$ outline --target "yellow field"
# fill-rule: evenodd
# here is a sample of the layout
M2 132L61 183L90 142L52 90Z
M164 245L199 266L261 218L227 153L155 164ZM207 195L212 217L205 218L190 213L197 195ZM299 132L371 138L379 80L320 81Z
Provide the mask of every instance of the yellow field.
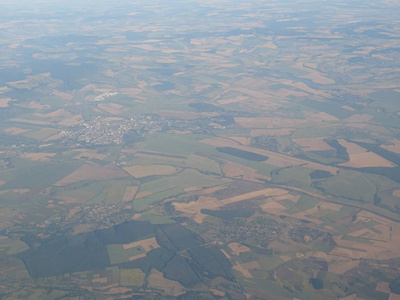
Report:
M16 127L9 127L11 128L7 128L3 130L5 132L11 134L19 134L30 130L26 129L24 129Z
M169 175L177 173L180 169L176 167L167 165L151 165L149 166L138 166L124 167L123 169L131 175L136 178L140 178L155 175Z
M69 175L59 181L54 185L61 186L81 181L86 180L104 180L118 178L129 177L126 173L115 165L114 164L110 164L106 166L101 166L89 163L86 163L75 171Z
M312 251L307 253L306 253L305 257L308 258L313 257L322 259L328 262L328 271L337 274L343 274L359 265L359 260L355 260L345 257L328 254L324 252L318 251Z
M138 269L121 269L120 272L120 285L123 286L135 286L139 287L142 286L144 281L145 275L142 270Z
M53 95L54 95L61 98L61 99L65 100L69 101L67 100L71 100L75 97L73 95L63 92L57 90L53 90Z
M122 202L128 202L134 199L135 196L139 188L139 186L127 186L124 193L122 200Z
M204 219L207 215L201 213L201 209L216 209L225 205L261 196L269 197L272 196L283 195L288 193L288 191L282 189L274 188L269 188L258 191L256 191L225 199L219 200L213 197L200 196L198 200L187 203L172 203L177 210L188 216L192 217L194 221L198 223L202 223Z
M115 103L100 103L99 102L98 107L106 112L111 114L113 115L117 115L121 114L124 108L123 106Z
M239 253L246 252L251 251L249 250L251 249L244 245L242 245L236 242L232 243L231 243L228 245L231 250L233 254L237 256L241 254Z
M396 139L394 139L390 141L393 145L386 145L380 146L383 148L396 153L400 153L400 140Z
M269 117L263 118L250 118L234 117L235 121L240 125L245 128L276 128L295 127L308 121L301 119L279 118L273 118Z
M308 121L315 122L328 122L337 121L339 120L335 117L324 112L312 113L311 112L309 113L310 114L306 113L306 117Z
M73 157L75 159L97 159L102 160L106 158L107 156L108 155L97 153L96 151L87 149L78 149L79 153L80 151L81 153Z
M153 249L159 248L160 246L157 242L155 237L149 239L133 242L128 244L124 244L123 247L125 249L129 249L135 247L140 246L147 252L151 251Z
M167 279L163 276L163 273L153 268L148 278L148 288L151 289L160 290L164 293L163 294L172 296L176 297L185 292L184 288L179 282Z
M253 181L254 182L263 183L263 181L258 179L258 178L267 180L271 180L271 178L263 175L258 174L256 169L238 164L233 162L227 161L223 161L223 163L221 163L221 167L222 171L226 177L235 178L243 180Z
M0 98L0 108L4 108L9 107L9 104L8 103L12 101L16 101L10 98Z
M366 114L355 114L343 120L344 121L350 123L369 123L373 118L373 116Z
M256 269L261 267L258 261L253 261L245 263L241 264L238 264L234 266L233 265L233 269L238 271L246 278L253 278L253 275L248 271L251 269Z
M304 151L315 151L332 150L333 148L327 144L324 140L326 138L322 137L318 137L316 138L309 138L293 139L293 141L302 147Z
M58 122L59 125L66 126L74 126L80 124L84 122L82 115L77 115L75 116L63 119L62 121Z
M25 158L36 161L44 161L49 160L57 154L55 153L29 153L24 155Z
M359 146L353 143L348 142L344 140L337 141L344 147L345 147L349 155L349 161L345 163L339 164L342 166L353 167L357 168L368 167L393 167L397 165L384 158L372 152L368 152L366 149Z
M391 293L391 288L390 290L389 283L387 282L379 282L376 287L376 291L377 291L389 294Z
M253 137L265 135L271 135L276 136L285 135L289 135L293 133L295 129L293 128L283 128L281 129L252 129L250 132L250 136Z
M239 264L236 265L231 268L241 273L243 277L248 278L253 278L253 276L248 270L244 268Z

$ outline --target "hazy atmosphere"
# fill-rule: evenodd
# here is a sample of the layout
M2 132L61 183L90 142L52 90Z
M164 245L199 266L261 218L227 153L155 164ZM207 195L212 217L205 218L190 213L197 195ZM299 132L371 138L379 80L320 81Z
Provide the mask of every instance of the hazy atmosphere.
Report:
M57 300L75 299L202 300L294 300L299 299L400 300L400 2L395 0L362 1L226 0L146 1L104 0L0 1L0 299Z

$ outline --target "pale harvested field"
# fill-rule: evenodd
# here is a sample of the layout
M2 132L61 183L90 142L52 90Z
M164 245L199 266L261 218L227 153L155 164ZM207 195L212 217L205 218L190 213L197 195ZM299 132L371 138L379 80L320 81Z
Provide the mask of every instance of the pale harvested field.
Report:
M282 260L286 262L291 260L292 258L289 256L279 256Z
M308 73L310 73L309 74L301 76L302 78L306 78L311 80L316 83L325 85L328 84L333 84L336 82L335 81L329 78L325 77L322 73L317 70L310 67L305 66L303 62L297 62L295 65L295 67L299 69Z
M83 116L81 115L77 115L75 116L66 118L59 122L58 123L59 125L66 126L74 126L80 124L84 122Z
M48 105L42 105L36 102L32 101L28 103L16 104L17 105L23 107L35 109L47 109L51 107Z
M323 259L328 262L328 271L337 274L343 274L349 270L353 269L359 265L359 261L344 257L340 256L331 255L321 251L311 251L304 256L308 258L313 257Z
M242 263L241 265L243 268L247 270L260 268L261 267L258 261L250 261L252 262Z
M148 278L148 288L156 289L159 290L163 291L164 294L176 297L185 292L185 289L179 282L171 280L164 278L163 273L153 268Z
M10 98L0 98L0 108L4 108L9 107L9 104L8 103L12 101L16 101Z
M136 153L135 156L137 157L146 158L155 159L164 160L165 162L166 158L168 161L173 161L182 162L186 159L182 158L174 157L168 157L160 155L155 155L143 153ZM128 151L122 151L125 152L130 152Z
M138 254L134 256L129 257L129 261L133 261L137 259L146 257L147 255L147 253L141 253L143 254Z
M299 165L303 165L312 169L325 170L335 175L337 171L337 168L307 161L289 156L277 153L248 146L241 145L235 141L229 139L223 138L214 138L212 139L207 139L201 140L201 142L210 145L217 147L232 147L243 150L267 156L269 157L266 163L276 166L281 167L285 167Z
M227 258L227 259L231 259L231 257L225 250L221 249L221 250L223 253Z
M230 98L219 100L217 102L222 105L231 104L231 103L235 103L239 102L240 103L249 101L249 97L241 95L239 96L238 96Z
M260 208L264 211L268 213L273 213L280 212L289 208L280 203L276 201L267 201L267 202L261 205L260 204Z
M308 95L308 93L297 90L291 89L281 88L281 89L274 91L276 90L269 90L268 93L276 97L281 97L287 99L289 99L288 96L301 97L309 96Z
M220 296L222 297L226 295L226 292L221 291L217 289L210 289L210 293L211 292L215 295Z
M68 196L70 195L60 194L62 195L57 195L57 199L59 199L63 201L59 201L59 204L67 203L70 204L74 203L78 203L85 202L81 199L76 197Z
M180 119L191 120L198 119L199 117L199 115L195 113L191 112L170 111L169 111L158 111L154 112L165 118L173 118Z
M394 144L392 145L386 145L380 146L383 148L396 153L400 153L400 140L396 139L392 139L394 140L389 141Z
M122 202L128 202L134 199L135 196L139 188L139 186L127 186L124 193L122 200Z
M391 293L388 300L400 300L400 295L398 294Z
M225 199L218 201L222 204L225 205L238 202L241 201L251 199L256 197L265 196L263 197L279 196L288 194L289 192L286 190L278 188L269 188L261 190L247 193L237 196Z
M334 149L330 146L324 141L325 137L318 137L316 138L309 138L293 139L293 141L302 147L303 147L303 150L308 151L318 151L329 150Z
M302 76L300 77L303 78L309 79L312 81L318 84L322 84L325 85L330 84L334 84L335 82L335 81L331 79L326 77L319 72L318 71L312 72L310 72L310 69L306 69L310 74Z
M159 248L160 246L157 242L155 237L151 238L134 242L128 244L124 244L123 247L125 249L129 249L135 247L140 246L147 252L151 251L153 249Z
M365 252L361 251L353 250L337 247L336 247L329 253L333 255L346 257L354 259L366 258L367 256Z
M354 143L348 142L347 141L343 139L339 139L338 141L341 146L345 147L348 154L358 154L367 152L368 151L364 148Z
M94 278L92 279L92 283L107 283L108 281L107 277L101 277L99 278Z
M212 146L219 147L237 147L241 145L237 142L226 138L222 138L218 137L217 138L205 139L201 140L201 142Z
M12 121L19 122L23 123L39 125L50 125L50 123L46 121L32 120L25 119L19 118L14 118L10 120Z
M128 177L129 175L112 163L106 166L101 166L89 163L86 163L75 171L69 175L59 181L54 185L61 186L81 181L86 180L104 180L118 178Z
M11 128L7 128L3 130L5 132L11 134L19 134L30 130L26 129L24 129L16 127L9 127Z
M234 140L243 145L249 145L251 141L251 138L247 137L239 137L231 136L233 137L229 137L229 138Z
M97 228L93 225L85 224L78 224L73 227L73 235L90 232L95 230Z
M80 288L85 289L92 292L99 293L106 295L122 294L130 292L132 292L132 289L127 288L123 287L116 287L118 286L117 282L116 284L112 284L107 286L102 286L100 287L96 286L95 288L92 286L83 286L85 285L80 286Z
M137 95L141 93L142 91L141 89L137 88L123 88L119 90L121 94L128 95L128 96Z
M185 188L184 191L186 192L190 192L197 191L201 189L201 187L192 186L192 187Z
M355 111L355 109L349 106L345 105L344 105L341 107L350 111Z
M71 100L75 97L73 95L63 92L57 90L53 90L53 95L54 95L64 100Z
M369 123L373 118L373 116L366 114L355 114L343 120L344 122L355 123Z
M113 115L117 115L121 114L124 108L124 106L114 103L100 103L99 102L98 107L106 112L111 114Z
M138 193L135 198L136 199L142 198L143 197L148 196L152 194L154 194L150 191L146 191L144 192Z
M266 128L264 129L272 128L276 128L295 127L308 121L301 119L279 118L273 118L269 117L261 118L251 118L235 117L235 122L245 128Z
M216 192L227 188L226 186L214 186L216 187L207 188L202 190L199 194L211 194Z
M136 178L140 178L155 175L169 175L177 173L180 169L176 167L167 165L152 165L150 166L138 166L124 167L123 169L131 175Z
M220 165L223 173L224 173L226 177L234 178L238 178L242 180L246 180L261 183L263 183L263 181L258 179L272 180L270 179L272 178L257 173L257 170L250 167L244 166L233 162L227 161L223 161Z
M102 160L106 158L107 156L108 155L97 153L96 151L87 149L78 149L81 153L73 157L75 159L97 159Z
M392 192L393 196L398 197L400 197L400 190L395 190Z
M200 212L202 208L212 209L216 209L221 206L223 206L223 204L215 198L214 197L210 197L200 196L198 200L187 203L172 203L173 206L174 204L175 209L183 213L188 216L193 217L193 218L197 223L201 224L206 216Z
M390 290L389 283L387 282L379 282L376 287L376 291L385 293L390 294L391 292L391 288Z
M58 109L58 110L45 114L40 113L36 113L33 115L43 118L53 119L56 118L65 117L65 116L70 114L66 112L66 111L62 109Z
M324 112L320 112L316 113L306 114L307 116L307 121L318 122L330 122L337 121L339 120L335 117Z
M281 83L298 89L314 95L318 95L324 97L329 97L329 95L325 92L320 90L316 90L310 87L304 83L300 82L296 82L288 79L280 79L276 80L275 78L275 81Z
M120 121L125 119L118 117L117 117L107 117L102 120L104 121Z
M169 130L168 133L179 134L191 134L191 131L187 130Z
M351 167L355 168L374 167L392 167L397 166L388 160L374 153L370 152L364 152L366 153L353 154L349 154L349 162L343 163L339 165L342 166Z
M59 134L56 134L52 135L42 140L43 142L44 140L44 142L57 140L62 138L63 137Z
M359 260L343 259L337 258L339 259L334 259L331 261L329 261L328 270L328 272L330 272L341 275L345 273L350 270L359 266Z
M377 233L367 228L363 228L359 230L353 232L348 235L350 235L356 237L367 239L370 239L384 241L388 241L390 240L390 236L389 227L385 225L382 224L383 228L379 228L381 229L375 228L381 231L383 233Z
M263 211L271 213L277 213L289 208L285 205L279 202L279 201L287 199L296 203L300 198L300 196L295 196L288 193L286 194L281 196L277 196L269 197L265 199L264 203L260 205L260 207Z
M55 153L29 153L24 155L25 158L36 161L44 161L49 160L57 154Z
M325 210L329 209L330 210L339 211L342 207L342 205L334 203L327 202L323 202L319 205L319 209L321 210Z
M241 254L239 253L242 253L250 251L250 250L251 249L244 245L242 245L236 242L232 243L231 243L228 245L231 250L233 254L237 256Z
M206 216L206 215L201 213L201 209L216 209L225 205L261 196L267 197L287 194L289 192L283 189L273 188L269 188L263 190L252 192L229 198L223 200L219 200L213 197L200 196L198 200L187 203L172 203L177 211L181 212L187 216L189 216L193 218L195 222L201 224Z
M269 136L269 135L276 136L289 135L293 133L295 129L293 128L283 128L281 129L252 129L250 132L250 136L253 137L266 135Z
M348 142L344 140L338 140L339 144L345 147L349 155L349 161L345 163L339 164L342 166L353 167L357 168L368 167L392 167L397 165L384 158L372 152L368 152L366 149L359 146L353 143Z
M237 271L239 271L242 275L243 277L248 278L253 278L253 276L247 269L243 268L241 264L238 264L232 267L232 268Z
M309 221L316 224L321 224L323 223L321 220L313 218L307 216L318 212L318 210L319 212L318 205L310 209L293 214L287 214L283 212L280 213L290 217Z
M348 296L340 298L338 299L340 300L365 300L363 299L358 297L357 294L353 294Z
M400 257L400 254L398 250L400 247L400 224L392 221L388 220L388 225L392 228L392 232L388 234L390 235L388 240L370 240L373 244L366 244L353 242L345 240L341 240L335 239L338 245L338 246L342 246L354 248L361 249L365 250L367 252L356 251L338 248L336 248L330 253L345 256L356 259L360 258L377 259L383 260L386 259L391 259Z
M133 220L137 220L143 215L141 214L134 214L131 219Z

